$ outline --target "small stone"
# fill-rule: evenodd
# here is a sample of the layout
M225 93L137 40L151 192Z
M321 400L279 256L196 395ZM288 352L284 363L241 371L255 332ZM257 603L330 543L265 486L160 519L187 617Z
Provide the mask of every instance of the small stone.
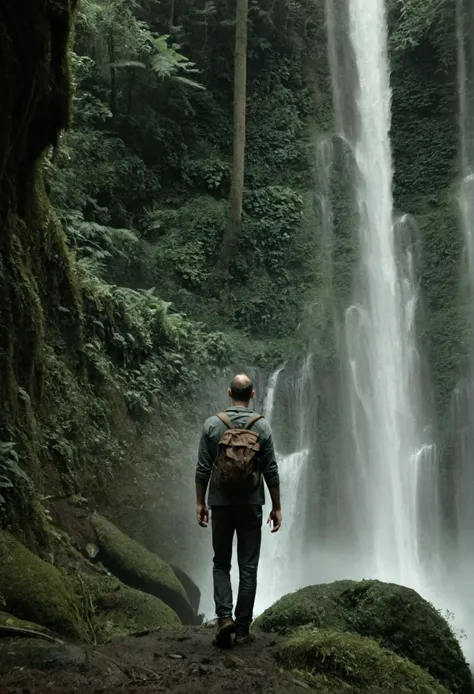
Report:
M180 653L168 653L167 656L168 658L176 660L180 660L185 658L185 655Z
M86 553L90 559L92 559L96 558L99 553L99 548L93 543L88 543L85 548Z
M234 656L227 656L224 661L224 666L229 669L235 669L239 667L243 664L243 661L238 658Z
M204 665L208 665L213 661L208 657L206 656L201 659L201 663Z

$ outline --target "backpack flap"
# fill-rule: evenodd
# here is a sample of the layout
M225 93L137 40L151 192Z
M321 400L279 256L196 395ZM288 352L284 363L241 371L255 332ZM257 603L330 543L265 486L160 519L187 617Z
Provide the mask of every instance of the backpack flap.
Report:
M223 412L224 416L218 415L228 428L223 434L218 444L218 452L214 469L216 483L232 495L240 495L247 494L257 487L260 481L260 474L258 464L258 457L260 450L259 433L248 430L261 416L255 416L251 417L244 428L234 428L227 414Z

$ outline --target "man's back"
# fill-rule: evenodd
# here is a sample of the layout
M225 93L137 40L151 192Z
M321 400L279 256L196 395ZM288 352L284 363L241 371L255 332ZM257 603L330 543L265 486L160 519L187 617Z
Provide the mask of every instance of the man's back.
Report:
M275 457L271 429L269 424L263 417L255 422L251 429L259 435L260 451L258 458L258 464L261 477L258 487L243 496L233 494L219 486L212 473L218 450L218 444L227 427L216 414L207 419L204 425L199 450L196 480L207 484L210 478L209 496L208 503L210 507L215 506L242 504L251 504L263 506L265 502L264 479L270 488L279 484L278 469ZM242 406L232 406L225 411L235 428L243 428L255 413L251 408Z

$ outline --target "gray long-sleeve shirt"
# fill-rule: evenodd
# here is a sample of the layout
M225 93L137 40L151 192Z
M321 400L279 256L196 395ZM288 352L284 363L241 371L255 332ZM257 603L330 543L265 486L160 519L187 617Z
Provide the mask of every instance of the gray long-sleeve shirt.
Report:
M259 434L259 441L261 445L261 450L259 458L259 466L262 474L259 486L244 497L238 498L229 496L215 481L212 472L218 449L218 443L227 426L215 415L207 419L204 425L201 436L196 471L196 483L207 487L210 480L208 503L210 507L242 504L265 505L264 479L269 489L279 486L279 474L274 449L270 424L263 418L259 420L252 426L252 430ZM241 406L227 408L226 412L236 428L244 427L249 419L255 412L249 408Z

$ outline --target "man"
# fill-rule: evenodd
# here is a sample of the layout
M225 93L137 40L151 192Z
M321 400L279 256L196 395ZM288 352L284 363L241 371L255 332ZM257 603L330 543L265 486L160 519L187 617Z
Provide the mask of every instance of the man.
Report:
M206 491L210 480L208 504L212 511L211 521L214 556L213 567L214 597L218 622L218 630L213 643L219 647L231 647L233 632L236 645L243 645L254 640L250 632L257 585L257 572L260 553L262 522L262 508L265 502L264 479L269 490L272 501L272 510L268 519L273 534L280 529L282 518L281 514L279 476L270 427L265 419L256 417L249 405L255 394L251 379L246 374L234 376L228 393L232 403L221 418L217 415L211 417L205 422L200 442L196 476L197 520L200 526L207 527L209 516L206 500ZM258 469L255 486L243 495L235 493L218 482L219 476L216 472L216 462L221 438L230 428L242 430L249 423L248 430L256 433L259 449L254 462ZM230 574L234 533L237 533L237 551L240 579L234 623L232 616L233 600Z

